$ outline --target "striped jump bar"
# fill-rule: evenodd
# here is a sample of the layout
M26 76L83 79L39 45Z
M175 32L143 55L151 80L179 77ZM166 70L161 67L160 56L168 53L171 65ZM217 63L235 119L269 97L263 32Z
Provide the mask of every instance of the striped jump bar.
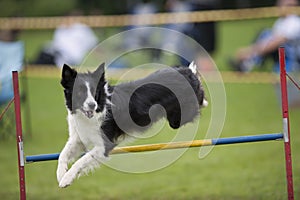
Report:
M182 148L186 148L206 146L217 145L221 145L241 143L258 142L262 141L275 140L279 140L283 139L283 133L270 133L272 134L253 135L249 136L245 136L233 137L213 139L197 140L181 142L163 143L154 144L140 145L123 147L119 147L112 150L111 154L119 154L132 152L140 152L160 150L175 149ZM26 163L45 161L53 160L57 160L59 157L59 152L54 154L42 154L38 155L26 156Z

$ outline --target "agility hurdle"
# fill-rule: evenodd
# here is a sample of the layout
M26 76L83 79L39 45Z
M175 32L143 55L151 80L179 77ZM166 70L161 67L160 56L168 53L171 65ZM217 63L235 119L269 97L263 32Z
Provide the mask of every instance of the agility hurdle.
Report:
M232 144L243 143L256 142L272 140L279 140L283 139L283 133L271 133L269 134L256 135L248 136L233 137L213 139L199 140L188 141L182 142L162 143L142 145L130 146L121 147L113 149L110 154L116 154L133 153L150 151L165 150L184 148L188 148L205 146L220 145ZM26 156L26 163L56 160L59 158L59 153L54 154L44 154L38 155Z
M131 146L116 148L110 153L113 154L130 153L139 152L183 148L198 147L202 146L219 145L242 143L257 142L275 140L284 141L285 151L286 176L287 184L287 192L288 196L287 199L292 200L294 199L293 179L292 168L292 162L290 140L290 131L288 107L287 87L286 78L287 74L285 70L285 56L284 47L279 47L280 71L280 77L281 87L282 103L283 133L274 133L258 135L223 138L200 140L196 140L183 142L167 143L154 144ZM23 144L22 127L21 117L20 100L18 78L18 72L14 71L13 73L14 96L16 127L16 136L18 156L19 181L20 193L20 200L26 200L25 175L25 164L35 162L53 160L57 160L60 153L52 154L35 155L29 156L24 156Z

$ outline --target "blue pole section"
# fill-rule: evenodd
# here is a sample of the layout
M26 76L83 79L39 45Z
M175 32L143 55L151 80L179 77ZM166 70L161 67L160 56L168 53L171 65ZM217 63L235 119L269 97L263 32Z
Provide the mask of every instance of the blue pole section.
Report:
M284 138L282 133L274 133L272 134L266 134L249 136L245 136L226 138L212 139L212 145L223 145L227 144L244 143L255 142L271 140L276 140Z
M42 154L38 155L26 156L26 162L28 163L32 162L47 161L54 160L58 160L60 154L58 153L54 153L56 154Z
M256 135L248 136L243 136L226 138L212 139L211 138L211 143L207 144L204 144L200 142L198 146L218 145L222 145L239 143L243 143L256 142L272 140L278 140L283 139L283 134L281 133L273 133L269 134ZM57 160L59 157L59 153L54 153L56 154L44 154L38 155L26 156L26 163L36 162L43 161ZM185 146L179 145L178 149L179 148L187 148L191 146ZM153 144L149 144L150 147ZM133 148L135 147L134 145ZM197 146L192 146L195 147Z

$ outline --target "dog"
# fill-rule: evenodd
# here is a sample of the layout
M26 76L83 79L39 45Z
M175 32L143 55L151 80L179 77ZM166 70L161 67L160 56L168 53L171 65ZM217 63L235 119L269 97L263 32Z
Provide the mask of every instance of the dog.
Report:
M61 86L63 86L65 99L68 115L67 119L69 131L69 138L58 159L57 176L59 187L63 188L69 186L78 177L91 171L107 160L110 152L113 148L128 137L132 137L131 133L140 133L150 128L152 124L164 117L168 120L170 127L176 129L189 122L191 122L200 114L200 108L209 105L204 96L204 92L196 66L193 61L188 67L170 67L159 70L142 79L111 86L106 80L104 71L105 65L103 62L94 72L80 73L65 64L62 70ZM67 164L77 161L69 168Z

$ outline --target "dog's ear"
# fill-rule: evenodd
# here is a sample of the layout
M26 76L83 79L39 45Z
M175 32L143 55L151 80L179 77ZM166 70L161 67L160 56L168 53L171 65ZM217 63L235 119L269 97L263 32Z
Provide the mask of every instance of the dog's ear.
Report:
M93 72L93 76L101 81L105 81L105 70L104 72L105 68L105 63L103 63Z
M62 77L61 82L62 86L66 87L69 82L74 80L76 78L77 74L76 70L72 69L72 68L65 64L63 66L62 73Z

